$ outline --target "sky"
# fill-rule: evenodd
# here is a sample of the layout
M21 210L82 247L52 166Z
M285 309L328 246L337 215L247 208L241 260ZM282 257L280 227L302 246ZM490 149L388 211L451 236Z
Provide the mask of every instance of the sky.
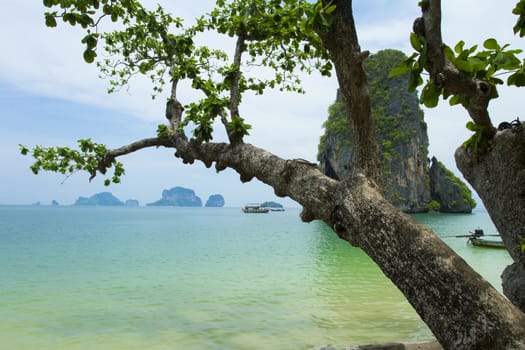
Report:
M172 149L149 149L121 158L127 172L121 184L105 187L101 176L89 183L87 174L76 174L66 179L63 175L48 173L33 175L29 169L31 158L19 155L18 145L74 146L77 139L90 138L111 148L121 146L143 138L154 136L158 124L164 123L164 95L151 100L151 85L145 79L135 79L128 88L113 94L107 94L108 82L100 78L96 66L84 63L82 57L83 46L80 42L82 31L64 24L52 29L45 27L42 2L31 0L0 0L0 33L2 48L0 59L0 160L3 166L0 175L0 204L29 204L37 202L48 205L53 199L64 205L73 204L79 196L87 197L103 191L110 191L121 200L136 199L143 205L159 199L163 190L179 186L193 189L204 202L210 195L219 193L224 196L227 206L241 206L248 202L277 201L287 206L298 206L293 200L276 197L270 187L254 180L243 185L234 171L227 170L217 174L213 168L207 169L200 162L188 167L175 157ZM318 140L323 133L322 123L326 120L328 106L335 100L337 85L335 77L325 78L316 75L304 78L305 95L271 92L261 96L245 98L239 109L253 127L245 141L266 149L283 158L301 158L316 162ZM444 42L453 47L460 40L465 40L466 46L481 45L486 38L492 37L515 48L523 47L523 41L513 35L512 30L515 19L511 12L516 0L476 0L444 1L442 21ZM400 49L408 55L412 53L408 40L413 20L420 15L416 0L354 0L354 13L362 50L368 50L373 53L383 49ZM454 150L471 135L465 126L468 120L467 114L459 106L451 107L443 101L439 107L430 110L424 108L430 142L429 156L435 156L460 177L453 158ZM500 88L500 98L490 104L490 110L494 124L520 117L522 90ZM161 5L189 21L212 8L214 1L202 0L192 2L177 0L159 1ZM231 44L228 40L212 42L226 47Z

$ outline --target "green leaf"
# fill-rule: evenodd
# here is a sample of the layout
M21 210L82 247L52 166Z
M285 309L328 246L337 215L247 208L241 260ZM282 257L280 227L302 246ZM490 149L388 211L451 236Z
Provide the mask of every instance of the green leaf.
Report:
M464 98L460 95L455 95L451 97L449 101L449 105L452 106L460 104L464 104L463 103Z
M390 78L402 75L408 72L410 68L405 64L404 63L406 62L401 62L401 64L390 71L388 78Z
M485 48L491 50L500 50L501 48L500 46L494 38L490 38L486 40L485 40L483 45L484 45Z
M423 104L428 108L433 108L437 106L439 102L439 98L441 94L441 89L436 89L432 81L429 81L423 89L421 95L420 99Z
M468 130L473 131L478 131L479 128L477 126L474 122L470 121L468 123L467 121L466 127Z
M95 51L89 48L84 51L83 55L85 62L89 63L93 63L96 57L97 56Z
M517 72L508 77L507 84L510 85L514 85L520 87L521 87L525 86L525 72L524 72L520 70L520 71Z
M454 48L454 51L458 54L459 54L464 51L463 48L463 47L465 43L465 42L461 40L461 41L458 42Z
M408 91L410 92L414 92L418 86L422 84L423 81L420 75L422 70L418 69L414 69L414 68L409 71L408 86Z
M412 32L411 34L410 32L410 42L414 50L418 51L416 52L421 52L423 46L421 40L419 36Z
M455 60L455 56L454 52L450 47L446 46L444 48L444 53L446 57L447 58L451 61L454 62Z
M26 146L19 144L20 153L23 155L27 155L29 153L29 149Z
M47 27L55 27L57 26L57 22L55 17L54 16L54 15L47 13L45 16L45 23Z
M458 69L464 72L472 73L474 68L473 69L473 65L467 60L458 59L454 61L454 63Z

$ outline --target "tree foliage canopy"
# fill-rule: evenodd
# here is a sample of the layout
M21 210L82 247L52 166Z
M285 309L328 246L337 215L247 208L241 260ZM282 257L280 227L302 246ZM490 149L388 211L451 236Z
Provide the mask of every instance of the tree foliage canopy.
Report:
M172 90L167 101L177 106L181 112L169 125L159 125L156 136L167 137L175 132L185 133L189 129L200 143L213 140L215 120L220 119L232 141L248 134L251 127L239 113L238 108L245 93L263 94L266 89L277 89L302 93L300 74L316 72L330 77L333 67L328 54L314 28L326 28L330 23L330 15L335 9L335 5L325 5L321 2L264 0L227 2L219 0L211 12L198 18L195 24L186 26L184 20L168 13L159 5L154 9L148 9L137 0L45 0L44 5L50 10L44 14L47 27L57 27L60 22L85 29L85 36L80 40L85 46L83 57L87 63L96 62L104 76L110 79L110 93L127 85L135 75L145 75L152 81L152 97L158 96L169 85ZM116 163L104 159L103 152L79 153L63 147L59 149L38 147L31 154L38 160L32 167L33 172L48 170L69 173L83 169L94 176L98 170L103 174ZM226 50L196 45L195 38L209 31L237 39L235 54L232 58ZM202 97L196 101L178 102L176 94L177 85L183 81L188 81L193 89L198 91ZM117 30L101 32L107 21L116 22ZM123 172L119 163L111 182L119 182ZM104 59L97 60L100 50L105 50ZM89 150L100 150L99 146L93 143ZM22 154L29 153L28 147L21 146ZM80 147L86 144L85 140L79 142ZM99 160L98 167L93 163L95 159Z

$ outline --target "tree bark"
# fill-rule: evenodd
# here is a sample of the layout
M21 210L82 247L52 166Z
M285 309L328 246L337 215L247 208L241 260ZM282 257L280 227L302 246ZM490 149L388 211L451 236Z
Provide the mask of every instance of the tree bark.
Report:
M455 154L457 166L467 180L476 190L503 240L514 262L513 267L508 267L503 275L503 283L504 291L511 301L525 311L525 259L525 255L521 250L521 241L525 236L524 230L525 226L525 189L525 136L521 128L517 129L509 129L498 132L492 140L490 150L482 154L472 154L469 150L462 147L458 148Z
M321 219L333 228L341 238L363 249L402 292L445 349L525 349L525 315L501 295L487 282L473 270L429 229L419 224L386 201L378 191L374 183L360 174L346 181L336 181L325 176L313 165L300 160L285 160L248 144L240 144L233 146L226 144L193 144L182 140L175 141L178 156L189 162L199 159L209 166L215 161L218 171L227 167L235 169L240 175L242 181L249 181L254 177L273 187L277 195L291 197L303 206L302 218L306 221Z
M503 275L503 283L504 291L511 301L525 311L525 290L523 289L525 277L525 256L521 251L521 241L525 236L522 230L525 225L525 218L520 214L525 212L525 144L521 128L511 130L496 134L496 130L492 124L488 110L492 87L486 82L469 76L459 71L445 56L443 50L444 45L441 38L441 0L426 0L422 2L422 17L414 22L414 30L428 41L426 67L434 84L451 92L466 97L468 102L465 107L472 120L479 126L483 127L483 137L491 143L491 148L480 153L473 153L462 147L455 152L456 163L463 175L480 196L514 261L514 265L508 267ZM506 174L506 180L501 182L501 174Z
M425 68L430 75L431 80L438 89L446 88L449 92L467 97L468 103L465 107L469 115L476 124L484 127L483 134L489 139L493 137L495 133L495 129L492 123L487 109L491 97L492 87L486 82L466 75L459 71L445 56L443 50L444 45L441 35L441 0L426 0L421 2L422 12L422 18L416 19L414 26L414 30L416 34L424 37L427 42L427 56Z
M382 188L382 179L379 148L377 142L374 123L371 117L371 109L367 78L363 63L370 53L366 51L361 51L354 22L352 10L352 1L346 0L323 0L323 4L336 6L332 19L332 23L329 29L319 28L318 33L326 49L330 52L335 68L341 94L348 114L350 126L353 131L353 161L352 168L357 173L362 173Z

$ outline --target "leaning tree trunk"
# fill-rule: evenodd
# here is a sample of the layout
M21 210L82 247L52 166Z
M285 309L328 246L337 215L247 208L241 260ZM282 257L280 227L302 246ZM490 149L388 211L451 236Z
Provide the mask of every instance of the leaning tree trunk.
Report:
M177 148L177 156L190 163L198 159L210 166L214 163L218 171L227 167L237 170L244 182L256 178L273 187L277 195L291 197L303 206L302 218L306 221L321 219L334 229L340 237L353 245L363 249L402 292L445 349L459 350L464 349L525 349L525 315L498 292L434 234L430 229L416 222L386 201L374 184L363 175L356 175L349 180L337 181L322 174L315 165L301 160L285 160L252 145L241 143L237 145L187 142L183 137L167 138L164 145Z
M364 250L401 291L429 327L445 349L525 349L525 315L502 296L427 228L417 223L394 208L362 178L347 184L342 184L334 201L336 205L331 219L327 220L336 230L339 236Z
M525 135L521 126L499 132L492 140L491 149L482 154L472 154L469 150L462 147L457 150L455 155L458 168L480 196L491 218L498 230L512 258L514 263L506 268L503 274L503 286L504 292L511 301L525 312L525 255L521 248L522 241L525 237Z

